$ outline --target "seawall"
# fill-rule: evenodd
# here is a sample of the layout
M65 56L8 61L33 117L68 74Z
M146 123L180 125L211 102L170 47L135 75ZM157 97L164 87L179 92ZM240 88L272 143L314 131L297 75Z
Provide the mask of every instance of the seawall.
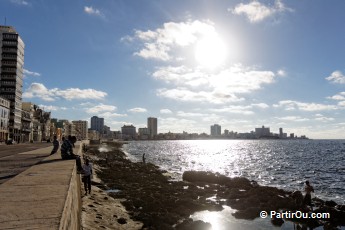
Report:
M38 153L48 155L44 160L28 169L10 180L0 185L0 229L66 229L71 230L80 229L81 207L81 187L80 177L76 169L75 160L61 160L61 156L59 151L52 156L48 156L53 147L48 147L20 154L29 154ZM78 144L75 148L75 152L80 153L81 149Z

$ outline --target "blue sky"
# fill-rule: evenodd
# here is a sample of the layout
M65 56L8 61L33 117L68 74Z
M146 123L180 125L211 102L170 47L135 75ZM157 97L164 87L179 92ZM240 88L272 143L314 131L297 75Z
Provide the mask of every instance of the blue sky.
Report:
M146 126L147 117L158 117L158 132L210 132L210 125L217 123L225 129L241 132L249 132L262 125L270 127L272 132L278 132L279 127L284 127L284 132L316 138L345 138L345 28L342 24L345 20L345 0L328 1L314 0L261 0L257 1L217 0L178 0L172 1L136 0L58 0L0 0L1 24L13 25L25 43L25 76L23 90L23 100L32 102L51 112L53 117L72 120L88 120L95 115L105 118L105 124L118 131L125 124L134 124L137 128Z

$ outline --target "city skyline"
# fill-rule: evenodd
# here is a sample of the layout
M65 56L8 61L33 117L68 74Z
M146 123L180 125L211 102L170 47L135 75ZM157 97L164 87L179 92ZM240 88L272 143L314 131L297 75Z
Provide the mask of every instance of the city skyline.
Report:
M343 42L345 35L342 24L345 18L342 12L345 2L337 0L331 4L320 1L275 0L243 1L195 1L158 2L154 1L98 1L79 2L63 0L59 1L5 0L0 3L0 14L6 17L3 24L14 27L25 44L25 55L23 89L23 101L31 102L52 113L52 117L71 120L88 120L93 116L105 117L105 125L119 131L124 124L132 124L137 127L146 127L147 117L156 117L159 121L159 132L180 132L184 130L193 133L209 133L210 124L220 124L228 129L244 132L267 123L273 131L285 126L291 133L302 134L314 139L323 138L345 138L345 75L344 56L345 46Z

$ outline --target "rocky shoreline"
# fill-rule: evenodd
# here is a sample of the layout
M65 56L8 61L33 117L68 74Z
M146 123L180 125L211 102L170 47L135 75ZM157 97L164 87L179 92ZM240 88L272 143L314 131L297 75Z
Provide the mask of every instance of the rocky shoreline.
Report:
M273 225L280 226L286 221L293 221L303 226L313 228L322 226L326 229L335 229L339 226L345 226L345 205L339 205L332 201L325 201L315 198L313 200L313 210L301 207L299 203L300 194L268 186L261 186L254 182L242 177L230 178L223 175L207 172L186 171L183 175L183 181L173 181L158 167L152 164L137 163L131 162L121 150L122 143L109 142L102 148L107 148L107 152L99 152L100 146L88 146L85 155L93 159L93 163L98 167L97 174L103 183L94 183L97 187L104 191L109 191L109 195L115 199L120 199L132 220L143 222L142 229L210 229L211 225L202 221L193 221L190 217L193 213L204 210L215 211L221 211L226 204L237 211L233 214L236 218L252 220L259 217L261 211L283 213L299 211L303 213L330 213L330 218L317 219L275 218L271 220Z

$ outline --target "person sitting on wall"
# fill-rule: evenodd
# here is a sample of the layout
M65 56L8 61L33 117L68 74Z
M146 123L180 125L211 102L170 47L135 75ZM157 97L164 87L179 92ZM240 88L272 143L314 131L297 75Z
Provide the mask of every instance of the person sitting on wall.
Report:
M73 153L73 146L70 140L69 140L64 137L62 137L62 144L60 150L61 148L61 157L63 160L72 159L76 159L77 170L80 172L82 171L82 168L80 156L77 155Z

